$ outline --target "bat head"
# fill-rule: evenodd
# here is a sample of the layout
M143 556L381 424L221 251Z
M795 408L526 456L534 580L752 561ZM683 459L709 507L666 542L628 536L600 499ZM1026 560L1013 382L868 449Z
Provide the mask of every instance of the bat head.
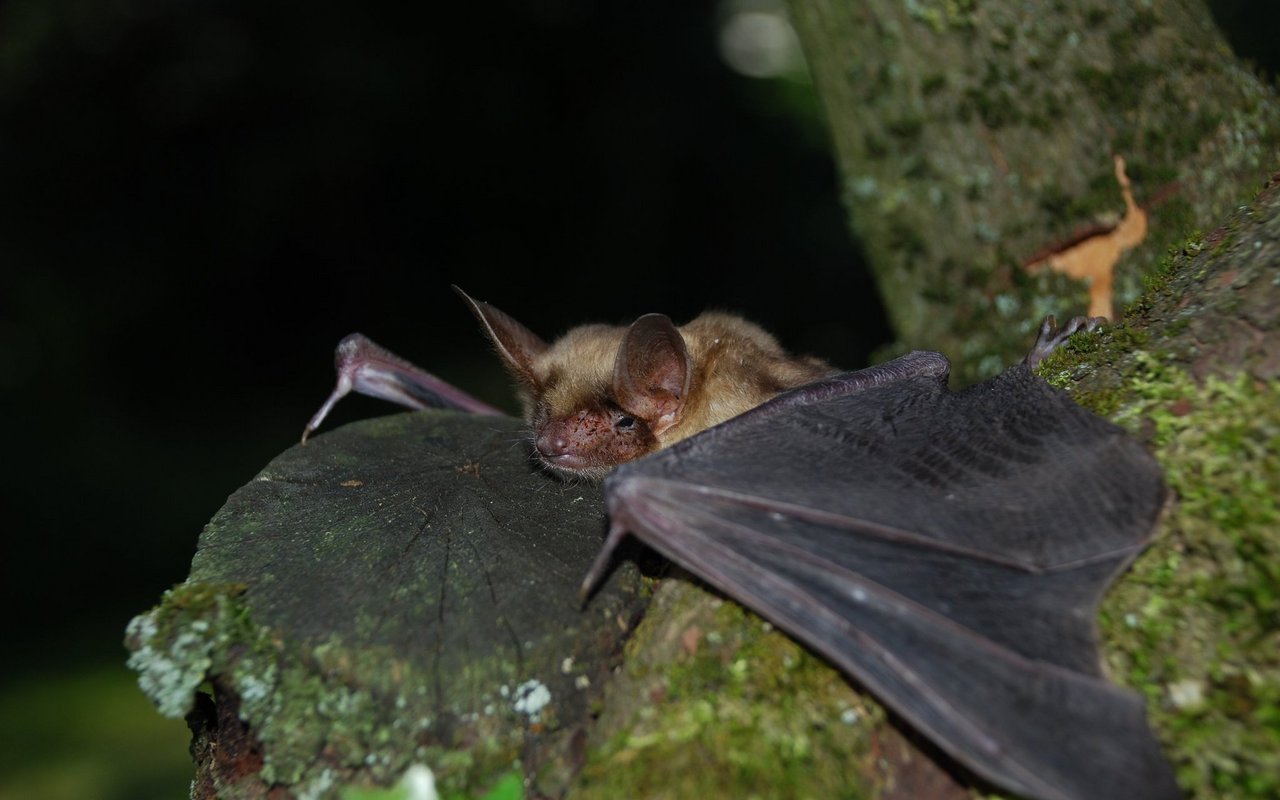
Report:
M685 341L671 319L659 314L647 314L628 327L591 325L574 328L549 345L513 318L489 304L473 300L460 291L516 382L531 429L535 456L550 472L566 478L601 479L616 466L661 448L659 437L681 421L693 371Z

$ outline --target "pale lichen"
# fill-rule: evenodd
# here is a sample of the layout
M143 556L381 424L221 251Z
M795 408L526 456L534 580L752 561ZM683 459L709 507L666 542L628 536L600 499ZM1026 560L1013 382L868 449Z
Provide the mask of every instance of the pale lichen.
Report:
M163 716L179 719L189 711L194 700L196 689L204 679L212 660L209 654L211 644L207 639L192 632L183 632L171 640L165 640L158 636L159 628L154 611L136 616L128 625L125 636L137 643L127 662L128 666L138 673L139 686Z
M526 716L532 721L540 721L542 712L551 702L551 694L547 686L535 679L530 679L519 686L516 690L512 706L515 712Z

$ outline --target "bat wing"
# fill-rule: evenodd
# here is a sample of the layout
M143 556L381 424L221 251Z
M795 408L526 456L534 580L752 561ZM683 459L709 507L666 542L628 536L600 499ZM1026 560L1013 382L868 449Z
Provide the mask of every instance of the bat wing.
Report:
M304 429L301 441L306 444L308 437L318 428L337 402L352 391L372 397L389 401L416 410L433 407L459 410L484 415L498 415L502 412L378 345L362 334L354 333L343 338L335 350L335 366L337 377L335 388Z
M1107 800L1182 796L1146 722L1141 696L1109 684L1101 674L1094 620L1102 593L1148 541L1165 494L1160 469L1138 443L1019 366L964 392L946 390L946 358L934 353L914 353L898 361L803 387L655 456L621 467L605 485L614 529L588 581L600 576L613 545L628 531L825 656L956 759L995 784L1033 798Z

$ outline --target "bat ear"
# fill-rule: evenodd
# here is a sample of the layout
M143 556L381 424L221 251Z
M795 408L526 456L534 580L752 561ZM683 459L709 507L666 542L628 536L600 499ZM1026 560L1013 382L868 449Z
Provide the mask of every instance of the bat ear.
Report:
M486 334L495 346L509 371L529 389L538 389L539 383L531 363L535 357L548 349L548 345L539 337L513 318L490 304L474 300L454 284L453 289L462 297L481 324Z
M639 318L628 330L616 357L613 380L614 391L618 402L624 410L644 420L656 436L678 422L688 392L691 375L689 357L684 339L668 317L660 314L649 314Z

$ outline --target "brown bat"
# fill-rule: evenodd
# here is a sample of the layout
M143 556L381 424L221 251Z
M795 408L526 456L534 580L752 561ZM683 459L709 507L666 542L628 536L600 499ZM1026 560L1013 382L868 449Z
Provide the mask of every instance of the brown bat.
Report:
M679 328L663 314L646 314L628 326L582 325L548 344L515 319L488 303L477 301L455 286L479 321L516 382L524 414L531 427L535 455L545 467L562 477L601 480L612 468L665 447L747 411L779 393L836 372L818 359L791 356L761 327L729 313L706 312ZM429 393L452 389L449 405L481 413L497 413L490 406L456 403L462 392L398 358L356 333L344 340L338 350L339 387L305 429L303 440L317 427L337 399L351 389L414 407L433 404Z
M1094 328L1100 321L1076 318L1057 331L1049 318L1026 361L959 393L947 389L948 361L939 353L917 351L869 369L834 375L821 362L790 357L761 329L733 316L706 313L679 329L661 315L645 315L628 327L585 326L549 345L494 307L466 298L519 384L538 459L560 475L598 477L621 465L603 484L611 521L608 537L582 588L587 593L610 568L617 543L630 533L732 598L754 609L857 680L941 749L988 781L1036 800L1174 800L1181 792L1146 722L1141 696L1108 683L1101 668L1094 621L1101 594L1149 540L1165 495L1160 469L1138 442L1043 382L1028 369L1076 330ZM306 430L312 431L334 401L352 389L417 407L432 404L491 414L493 409L355 335L339 346L339 386Z
M831 374L834 370L816 359L790 357L761 327L730 314L707 312L679 328L664 314L645 314L629 326L587 325L574 328L549 345L514 319L488 303L474 301L459 289L517 382L524 413L532 428L535 453L544 465L562 476L600 479L618 464L639 458L747 411L783 391Z

